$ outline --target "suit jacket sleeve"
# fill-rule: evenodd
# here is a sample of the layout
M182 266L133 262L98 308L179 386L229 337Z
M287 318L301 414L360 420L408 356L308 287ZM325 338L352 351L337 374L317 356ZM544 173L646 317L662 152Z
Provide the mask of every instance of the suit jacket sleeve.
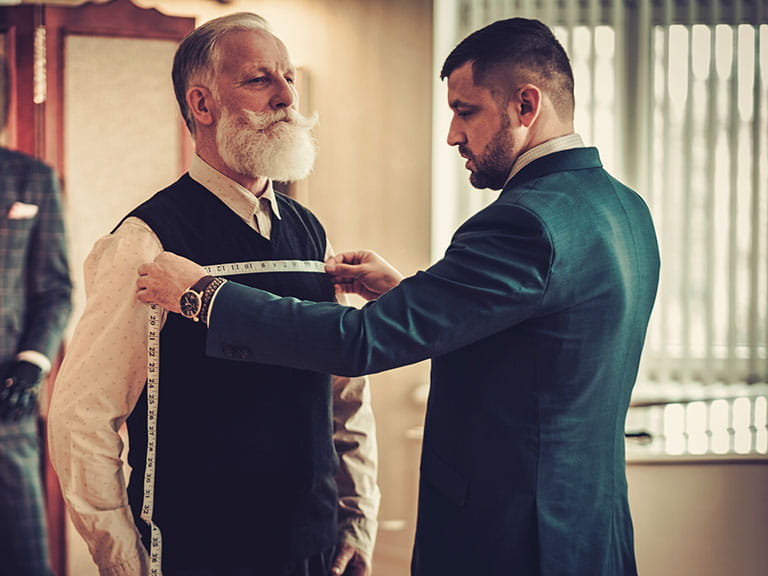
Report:
M52 360L58 351L65 326L71 311L71 286L62 205L57 178L54 172L46 167L44 173L40 175L41 195L41 203L29 250L27 274L28 289L27 294L27 318L24 325L24 332L19 344L18 350L33 350L39 352Z
M525 208L514 204L495 204L475 215L457 231L444 257L428 269L402 281L399 286L359 309L328 303L310 303L291 298L280 298L270 293L229 282L222 287L216 297L211 312L207 345L210 356L235 358L349 375L373 373L416 362L452 351L524 320L539 310L545 295L554 256L549 234L538 216Z

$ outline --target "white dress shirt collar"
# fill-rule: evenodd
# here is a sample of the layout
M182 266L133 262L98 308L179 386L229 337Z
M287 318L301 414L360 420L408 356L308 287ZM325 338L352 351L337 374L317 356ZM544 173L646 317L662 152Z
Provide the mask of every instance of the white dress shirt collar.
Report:
M583 141L580 135L573 133L546 141L522 153L515 161L505 184L510 180L526 166L535 160L555 152L571 149L584 147Z
M268 238L270 232L263 230L263 222L269 219L269 211L279 219L281 218L272 182L268 180L266 188L262 194L258 196L211 166L198 156L194 155L189 171L190 177L210 191L250 226L255 227L253 223L257 222L262 225L255 228ZM267 202L259 202L263 199Z

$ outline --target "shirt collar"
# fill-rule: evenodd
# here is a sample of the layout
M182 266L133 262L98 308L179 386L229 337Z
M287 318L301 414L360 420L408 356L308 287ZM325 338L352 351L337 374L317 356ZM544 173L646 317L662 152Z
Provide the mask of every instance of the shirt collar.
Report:
M256 213L262 210L259 199L267 200L273 214L279 219L281 218L272 182L268 180L266 188L259 197L252 192L214 168L197 155L193 156L189 171L190 177L203 186L216 196L229 208L250 225Z
M517 158L513 165L505 185L519 172L527 165L540 158L553 153L565 150L585 147L580 134L572 133L567 135L551 139L540 144L526 151Z

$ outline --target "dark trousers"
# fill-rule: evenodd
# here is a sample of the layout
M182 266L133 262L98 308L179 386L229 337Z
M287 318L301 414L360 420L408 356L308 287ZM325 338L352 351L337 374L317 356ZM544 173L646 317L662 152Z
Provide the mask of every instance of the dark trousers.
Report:
M301 560L288 561L279 566L274 566L271 562L266 562L262 559L254 559L254 566L229 570L189 570L171 571L163 570L163 576L328 576L334 556L335 546L317 554Z

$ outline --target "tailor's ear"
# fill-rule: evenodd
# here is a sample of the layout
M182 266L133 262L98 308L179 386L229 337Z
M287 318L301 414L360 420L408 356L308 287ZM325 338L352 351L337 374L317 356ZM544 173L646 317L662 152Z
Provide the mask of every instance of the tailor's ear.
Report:
M517 97L514 101L515 109L520 122L523 126L530 127L538 117L541 111L543 100L543 95L540 89L536 86L532 84L526 84L517 89Z

